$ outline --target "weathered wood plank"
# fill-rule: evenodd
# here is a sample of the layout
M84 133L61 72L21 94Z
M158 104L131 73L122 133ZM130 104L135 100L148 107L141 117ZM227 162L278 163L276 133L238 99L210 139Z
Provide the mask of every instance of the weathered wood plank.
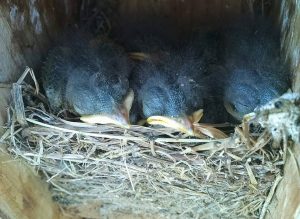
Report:
M5 153L1 153L0 156L0 218L19 219L37 219L41 218L50 219L58 219L69 218L61 213L56 204L52 201L51 196L47 188L46 184L41 181L39 177L29 167L19 160L14 160ZM1 145L2 149L5 146Z

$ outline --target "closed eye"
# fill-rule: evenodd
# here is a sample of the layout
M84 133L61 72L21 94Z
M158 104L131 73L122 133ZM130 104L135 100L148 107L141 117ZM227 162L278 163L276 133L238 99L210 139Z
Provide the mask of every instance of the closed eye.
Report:
M246 107L248 106L245 104L240 103L242 102L237 102L238 105Z

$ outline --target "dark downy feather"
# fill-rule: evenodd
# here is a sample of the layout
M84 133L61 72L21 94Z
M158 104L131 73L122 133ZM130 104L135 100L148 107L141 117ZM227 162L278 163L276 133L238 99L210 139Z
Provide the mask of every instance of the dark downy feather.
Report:
M42 73L43 86L52 108L56 112L60 109L66 109L82 115L89 115L91 114L115 112L124 97L128 91L129 87L128 79L130 68L127 57L124 51L109 40L103 40L95 45L91 45L89 39L76 34L67 42L63 42L62 45L55 48L50 52L46 61L43 67L43 75Z
M136 102L141 116L145 118L152 116L162 116L175 117L186 116L199 109L203 106L203 98L206 94L206 86L202 82L205 68L205 64L202 59L193 48L189 47L182 49L176 49L172 48L166 44L162 43L162 48L159 53L164 54L158 59L148 59L142 62L135 68L131 82L137 96ZM147 47L147 45L152 45L151 42L140 45L144 52L152 53L153 47ZM157 51L154 46L155 54Z
M277 97L288 90L287 71L281 61L280 56L280 50L279 33L269 22L257 19L255 25L251 26L251 21L249 21L247 27L240 25L227 29L224 35L224 54L223 58L224 64L228 72L226 83L224 85L224 100L230 104L238 115L235 115L236 119L241 119L243 115L252 112L256 107L266 103L272 99Z

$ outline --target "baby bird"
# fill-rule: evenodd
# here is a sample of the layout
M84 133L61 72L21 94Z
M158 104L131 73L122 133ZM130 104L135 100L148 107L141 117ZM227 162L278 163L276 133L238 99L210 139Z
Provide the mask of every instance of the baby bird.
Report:
M65 43L65 45L57 47L51 50L42 69L42 83L51 108L56 113L60 110L64 109L80 115L81 120L88 123L113 124L126 128L129 128L129 113L133 100L133 93L129 88L129 83L128 78L130 71L130 65L126 53L119 47L112 42L104 39L99 42L93 44L89 41L80 37L73 37L72 42Z
M256 23L255 28L240 26L235 27L225 32L224 39L224 65L228 71L228 75L224 87L224 104L227 110L232 116L238 120L242 120L243 116L253 111L256 107L260 106L281 95L288 89L288 84L287 80L288 76L286 70L282 64L280 58L280 48L279 35L268 22L262 22L260 21Z
M161 125L166 127L170 127L178 131L191 135L195 135L193 127L193 123L199 121L202 115L202 110L203 100L206 90L202 80L205 64L193 49L189 48L180 50L173 49L163 44L159 52L151 52L152 48L146 48L145 45L153 45L146 42L146 44L141 46L146 54L144 61L141 61L134 71L131 83L137 97L136 100L137 107L141 118L147 119L147 123L154 125Z

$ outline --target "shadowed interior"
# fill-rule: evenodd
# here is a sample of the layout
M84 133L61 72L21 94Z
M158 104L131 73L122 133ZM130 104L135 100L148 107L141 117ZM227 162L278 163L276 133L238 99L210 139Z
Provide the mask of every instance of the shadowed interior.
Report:
M80 21L89 19L90 15L98 18L89 24L88 28L101 27L122 44L140 33L164 30L162 36L176 42L185 37L185 35L196 29L210 30L227 25L239 18L243 14L251 12L259 13L263 11L265 15L271 17L275 23L282 28L281 44L287 61L291 68L293 87L294 91L300 91L300 67L299 62L300 52L300 35L299 31L300 21L300 7L299 2L290 0L280 3L276 0L264 1L253 1L255 7L250 6L249 1L239 0L168 0L162 1L148 0L90 1L55 0L47 1L7 1L0 6L0 61L0 92L1 110L0 125L4 124L6 120L6 108L10 100L10 84L18 78L26 65L32 66L37 74L41 63L45 57L48 50L55 43L55 39L62 33L65 28L76 23L80 26ZM298 187L292 181L298 174L287 171L284 181L281 185L274 210L269 218L274 218L280 215L288 215L292 217L294 212L300 208L296 204L299 199L295 191ZM0 209L4 208L5 215L10 215L21 218L38 218L43 208L51 211L52 201L44 190L44 186L40 186L43 196L37 195L31 199L40 200L42 196L49 197L40 201L39 212L32 208L30 212L16 213L15 209L21 209L25 206L17 201L9 207L2 205ZM7 181L12 182L16 180L4 171L11 169L9 162L1 158L6 164L0 172L1 177L7 177ZM10 203L15 194L4 192L5 196L1 194L0 203ZM26 199L27 185L18 185L18 193L24 193L23 203ZM298 158L289 160L287 165L299 165L299 150L297 150ZM286 189L290 194L284 199L282 194ZM102 26L97 23L105 18L110 22L104 22ZM29 177L28 181L33 180L38 184L35 178ZM57 213L57 208L53 207L53 212ZM20 171L19 175L25 174L25 171ZM39 184L35 187L39 192ZM34 175L30 170L28 174ZM85 6L86 10L81 10ZM281 212L288 212L287 214Z

